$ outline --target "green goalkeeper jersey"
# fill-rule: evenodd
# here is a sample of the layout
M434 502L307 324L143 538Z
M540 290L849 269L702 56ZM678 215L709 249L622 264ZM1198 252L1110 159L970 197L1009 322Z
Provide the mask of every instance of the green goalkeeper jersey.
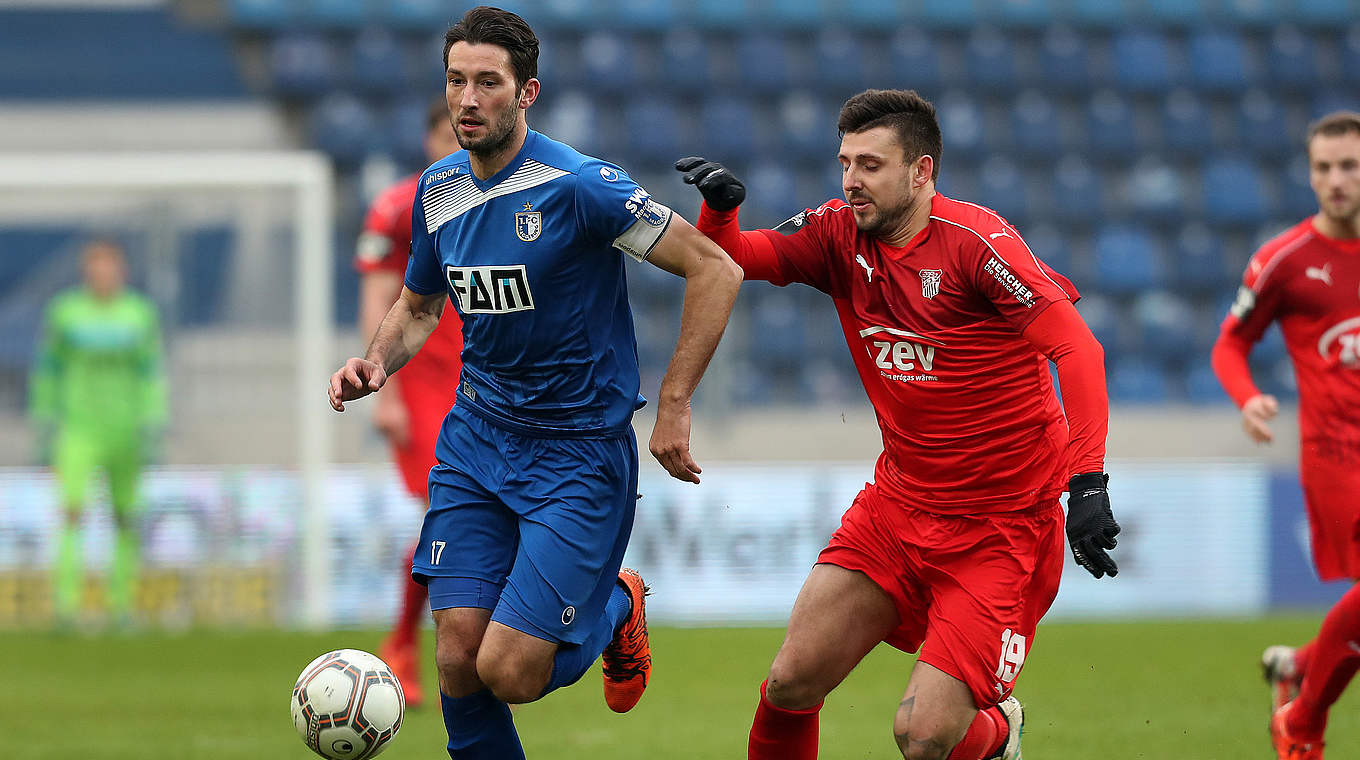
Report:
M56 296L46 309L43 337L31 383L31 410L35 420L70 431L117 434L142 428L163 426L167 414L166 385L163 370L159 322L154 305L145 297L126 291L108 300L97 299L86 289L72 289Z

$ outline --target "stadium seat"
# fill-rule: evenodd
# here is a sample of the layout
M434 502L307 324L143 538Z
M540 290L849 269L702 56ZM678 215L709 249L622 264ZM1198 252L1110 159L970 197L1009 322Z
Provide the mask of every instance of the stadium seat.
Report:
M1180 157L1199 159L1215 149L1208 110L1201 99L1190 91L1182 89L1174 91L1165 98L1164 108L1161 119L1162 145L1171 154Z
M1309 91L1316 86L1319 77L1318 48L1311 39L1293 26L1283 26L1275 30L1271 37L1266 53L1267 68L1270 83L1284 92L1296 94Z
M619 0L616 7L602 9L612 23L623 29L646 31L663 31L671 28L676 24L678 15L675 0Z
M1298 136L1291 134L1290 121L1282 105L1262 90L1250 90L1240 101L1237 111L1237 130L1242 147L1261 157L1274 160L1290 156L1299 150L1300 142Z
M1093 95L1087 107L1087 139L1093 158L1104 163L1124 164L1136 158L1139 139L1131 105L1114 90L1100 90Z
M1039 80L1038 84L1044 91L1085 92L1091 87L1094 66L1089 45L1085 37L1066 27L1060 26L1051 29L1043 38L1038 52Z
M1055 271L1070 277L1072 265L1071 251L1067 241L1062 235L1057 226L1047 223L1041 223L1026 227L1022 233L1025 242L1033 254Z
M447 28L456 18L457 12L442 0L388 0L384 2L376 3L373 6L379 9L379 21L397 31L429 33L440 28Z
M1353 27L1342 39L1340 49L1340 57L1338 70L1342 79L1353 86L1360 84L1360 27Z
M1053 22L1054 9L1050 0L992 0L993 7L988 10L996 23L1004 29L1044 29Z
M403 97L394 102L381 119L385 125L383 140L387 150L397 162L405 166L421 167L429 163L424 154L424 139L427 111L431 99L412 95Z
M1189 40L1188 56L1191 81L1196 88L1218 95L1237 93L1245 88L1248 82L1249 63L1247 59L1247 51L1240 36L1229 31L1218 29L1203 29L1192 34Z
M792 70L794 55L789 44L783 37L765 33L753 33L739 37L736 46L736 56L742 67L740 81L746 88L759 93L771 93L778 92L789 86L793 78Z
M363 25L365 18L364 0L305 0L303 7L304 18L303 23L309 26L329 30L355 30Z
M296 20L293 11L293 2L289 0L229 0L226 4L228 21L237 29L253 32L275 32L286 28Z
M1160 93L1174 85L1169 45L1165 37L1159 33L1148 31L1119 32L1113 40L1113 64L1115 80L1119 87L1132 93L1149 94Z
M1237 26L1264 29L1268 29L1278 24L1288 16L1287 3L1278 2L1278 0L1220 0L1221 14L1226 21Z
M331 156L339 165L354 167L372 151L381 146L380 137L383 133L379 125L379 121L362 101L352 96L340 93L332 93L317 103L311 111L309 119L309 132L312 143Z
M1226 270L1221 236L1216 235L1203 223L1193 222L1183 227L1175 237L1173 263L1169 284L1178 290L1187 293L1203 295L1232 291L1236 274Z
M1097 284L1102 291L1114 294L1135 294L1142 291L1162 286L1165 279L1163 258L1160 246L1154 235L1144 228L1125 225L1116 225L1103 228L1097 233L1095 241L1095 260Z
M1316 196L1310 185L1310 171L1307 160L1302 154L1289 160L1282 171L1277 171L1280 182L1279 191L1279 213L1290 219L1297 219L1313 214L1318 210Z
M750 99L722 96L704 101L700 109L699 118L700 139L706 156L725 157L725 161L748 161L759 155L757 151L762 145L763 130L769 126L764 120L757 119Z
M1019 95L1012 109L1010 134L1017 154L1024 158L1048 160L1060 153L1063 145L1057 110L1052 102L1037 90L1026 90Z
M813 161L833 161L838 145L836 125L838 114L837 104L833 104L830 100L818 98L806 90L793 90L778 100L777 107L780 141L782 148L797 157Z
M857 30L867 30L879 32L885 29L900 29L904 13L903 4L895 0L857 0L857 2L846 3L838 9L838 20L849 25Z
M1014 224L1024 227L1034 212L1033 206L1041 205L1036 197L1041 188L1028 186L1020 170L1012 161L997 153L984 161L978 171L979 185L976 202L993 210Z
M1182 218L1187 199L1185 180L1176 168L1153 157L1148 157L1135 164L1127 174L1128 180L1126 196L1129 207L1142 222L1161 225L1177 222Z
M803 356L808 348L805 335L806 313L799 302L799 291L793 288L753 287L747 285L744 296L751 304L747 351L752 360L773 377L784 375L798 376L801 372Z
M374 95L389 94L402 88L407 82L406 55L398 40L388 30L381 28L368 28L355 37L350 58L352 62L354 83L363 92Z
M919 10L912 14L912 18L918 18L925 27L933 29L951 29L958 30L975 28L984 21L978 12L978 0L951 0L947 2L924 2Z
M984 133L984 122L982 110L977 102L961 91L950 91L936 101L937 113L943 134L948 136L947 160L954 161L957 157L974 155L983 147Z
M1107 381L1111 402L1117 404L1164 404L1173 399L1172 385L1166 373L1154 364L1140 357L1127 357L1118 360L1107 374Z
M753 17L749 0L693 0L689 5L694 17L695 22L703 28L733 30L746 28Z
M842 29L827 29L818 33L814 43L814 63L811 68L811 78L824 90L839 97L847 97L863 89L865 81L869 81L865 67L867 42L854 36Z
M1120 326L1124 321L1116 303L1093 288L1088 288L1089 292L1084 292L1076 307L1095 338L1104 347L1107 361L1118 343Z
M1067 225L1090 226L1102 224L1107 214L1106 204L1106 184L1096 170L1081 156L1074 154L1062 157L1055 164L1052 184L1053 192L1052 205L1054 217Z
M318 36L304 33L290 33L275 37L270 46L269 61L274 91L285 98L296 97L317 97L331 90L340 78L340 60L326 40Z
M1205 0L1139 0L1140 20L1164 27L1184 27L1202 23L1205 18Z
M941 83L940 51L933 37L913 26L904 26L895 33L890 41L888 59L893 76L891 84L928 93L935 91Z
M1224 406L1232 403L1219 382L1209 363L1207 356L1201 355L1188 370L1185 378L1187 397L1190 403L1199 406Z
M639 83L639 52L633 37L600 29L587 35L581 42L582 67L585 80L594 91L615 95L633 92Z
M1164 366L1179 364L1192 356L1195 349L1195 315L1190 304L1185 298L1165 290L1151 290L1139 294L1132 305L1132 316L1141 334L1139 342L1142 347L1144 357L1159 362Z
M749 200L742 208L752 212L748 224L760 228L771 228L792 216L806 206L797 195L797 184L794 172L786 162L763 162L753 165L745 176Z
M1232 157L1217 157L1206 163L1203 172L1203 205L1205 217L1210 223L1226 225L1241 225L1257 223L1266 218L1272 210L1268 206L1263 179L1259 169L1247 159Z
M605 29L615 29L618 23L611 23L613 14L609 13L598 0L539 0L538 6L529 21L537 29L541 27L546 29L577 30L584 33Z
M767 21L782 29L797 30L815 29L822 23L830 20L825 18L818 0L766 0L768 12L764 17Z
M687 145L692 139L682 143L681 127L683 123L680 112L673 100L663 98L631 100L625 104L623 114L624 132L629 142L628 151L633 158L644 163L670 163L691 150Z
M1125 0L1069 0L1067 13L1073 22L1080 26L1101 29L1113 29L1126 25L1129 19L1129 15Z
M972 87L997 92L1009 93L1018 86L1016 53L1010 39L998 30L984 27L971 34L965 49L964 69Z
M710 85L708 66L711 59L710 47L707 36L689 27L677 27L670 30L662 37L659 56L657 87L670 89L678 94L696 94L704 92Z
M1327 28L1331 28L1355 22L1355 6L1353 0L1295 0L1295 13L1300 22L1306 25Z

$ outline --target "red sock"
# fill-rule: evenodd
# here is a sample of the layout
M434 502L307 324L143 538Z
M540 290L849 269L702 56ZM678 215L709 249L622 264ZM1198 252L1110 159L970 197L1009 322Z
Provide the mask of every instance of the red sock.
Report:
M760 701L753 722L748 745L748 760L817 760L819 725L818 716L822 704L803 710L785 710L770 703L766 696L767 681L760 684Z
M1300 647L1296 648L1294 658L1296 673L1301 677L1305 674L1309 666L1316 642L1315 639Z
M983 760L997 755L1008 735L1009 728L1004 716L998 707L992 706L977 713L963 738L952 750L947 760Z
M428 613L427 596L427 588L411 579L410 575L417 546L414 547L406 565L403 601L395 626L390 637L392 641L402 644L412 644L416 641L420 623Z
M1329 708L1338 698L1360 667L1360 584L1349 590L1328 613L1311 648L1307 671L1301 684L1300 693L1287 717L1287 727L1290 733L1302 739L1321 739L1326 727Z

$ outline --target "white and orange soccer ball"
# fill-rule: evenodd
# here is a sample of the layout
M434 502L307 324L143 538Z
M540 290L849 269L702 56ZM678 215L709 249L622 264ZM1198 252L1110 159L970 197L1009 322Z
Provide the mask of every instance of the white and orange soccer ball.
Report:
M341 649L321 655L304 668L293 689L290 706L295 727L306 745L320 756L332 760L366 760L379 754L400 729L404 715L405 701L400 682L382 660L367 652L351 649Z

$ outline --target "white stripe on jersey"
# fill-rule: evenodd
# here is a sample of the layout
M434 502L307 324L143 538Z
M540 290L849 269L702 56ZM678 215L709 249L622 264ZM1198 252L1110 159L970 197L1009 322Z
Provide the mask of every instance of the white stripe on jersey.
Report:
M1065 289L1051 278L1047 274L1037 257L1033 254L1032 250L1014 227L1007 222L994 211L978 204L970 202L951 198L950 200L973 207L996 218L1006 231L1014 233L1013 237L1020 242L1029 254L1034 262L1037 269L1053 284L1061 291L1068 295L1070 301L1071 294L1067 294ZM1002 261L1009 267L1011 266L1003 258ZM975 234L979 234L975 231L970 229ZM992 252L996 253L994 247Z
M1272 256L1256 279L1251 289L1255 294L1260 294L1267 278L1284 258L1296 251L1303 245L1313 239L1313 231L1308 231L1281 248Z
M542 164L532 159L527 160L509 177L487 191L479 191L470 175L461 175L454 181L426 190L422 199L428 233L432 234L442 225L492 199L534 187L570 174L570 172Z

